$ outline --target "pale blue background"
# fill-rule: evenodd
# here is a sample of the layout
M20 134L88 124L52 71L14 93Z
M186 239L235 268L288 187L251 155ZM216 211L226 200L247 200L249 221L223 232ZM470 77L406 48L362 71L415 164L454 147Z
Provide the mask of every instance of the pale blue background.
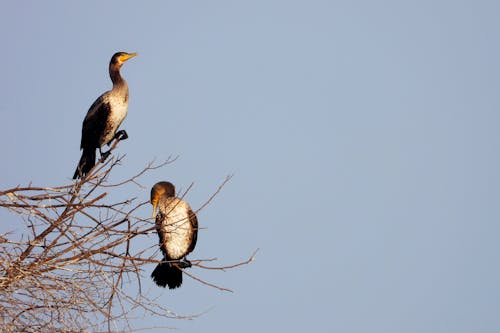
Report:
M147 201L150 186L159 180L172 180L181 190L196 182L187 199L198 208L229 173L235 177L198 219L204 228L192 258L218 257L223 264L243 260L257 247L261 249L255 263L227 273L192 270L196 275L236 291L226 294L188 279L179 291L152 289L166 306L184 315L210 310L195 321L164 321L149 316L132 321L134 328L162 325L175 326L186 332L419 332L500 332L500 157L500 42L500 1L253 1L66 1L2 1L0 5L0 139L2 143L1 188L17 184L58 185L69 181L78 159L81 123L93 99L111 86L107 72L108 59L118 50L139 52L139 56L126 64L122 72L131 89L129 115L123 125L131 137L116 152L128 154L122 166L114 170L115 181L134 174L152 159L180 155L176 163L144 177L145 190L132 187L131 195ZM150 215L149 206L139 212Z

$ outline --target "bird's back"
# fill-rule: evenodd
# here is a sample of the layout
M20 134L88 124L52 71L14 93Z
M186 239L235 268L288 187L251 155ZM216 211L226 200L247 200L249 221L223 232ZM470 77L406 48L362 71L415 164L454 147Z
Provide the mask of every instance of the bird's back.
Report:
M82 127L81 149L86 148L91 148L95 149L101 146L101 138L105 128L107 120L111 111L110 106L106 101L109 91L103 94L96 99L89 109L84 119Z

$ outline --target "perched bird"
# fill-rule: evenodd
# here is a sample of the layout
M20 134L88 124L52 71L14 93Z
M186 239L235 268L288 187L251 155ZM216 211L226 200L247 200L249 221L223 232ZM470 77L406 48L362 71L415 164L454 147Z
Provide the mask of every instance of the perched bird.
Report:
M82 155L74 174L73 179L84 177L95 165L96 153L96 149L99 149L102 162L109 156L110 151L103 153L101 147L107 144L109 145L113 139L122 140L126 139L128 136L124 130L117 132L117 130L127 114L128 104L128 87L127 82L120 76L120 69L125 62L131 58L137 56L137 53L132 53L118 52L113 55L110 61L109 68L109 74L113 84L112 89L101 95L91 106L83 122L81 144Z
M151 203L153 206L153 217L156 217L156 228L159 238L159 242L160 248L163 254L163 261L157 265L151 275L152 278L157 285L163 287L167 286L171 289L180 287L182 283L182 272L180 268L184 268L191 267L191 263L184 257L194 250L197 240L198 224L197 217L190 207L188 203L175 196L175 188L173 184L169 182L162 181L155 184L151 190Z

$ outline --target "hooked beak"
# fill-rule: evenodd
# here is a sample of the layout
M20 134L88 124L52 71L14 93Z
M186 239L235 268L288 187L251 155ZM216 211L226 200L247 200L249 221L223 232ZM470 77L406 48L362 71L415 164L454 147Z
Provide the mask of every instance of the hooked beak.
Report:
M151 201L152 206L153 204L153 216L151 217L156 218L156 209L158 206L158 196L155 196Z
M120 58L121 62L124 62L132 58L137 56L139 54L137 53L129 53L122 55Z
M156 218L156 212L157 206L157 202L155 202L154 201L153 206L152 218Z

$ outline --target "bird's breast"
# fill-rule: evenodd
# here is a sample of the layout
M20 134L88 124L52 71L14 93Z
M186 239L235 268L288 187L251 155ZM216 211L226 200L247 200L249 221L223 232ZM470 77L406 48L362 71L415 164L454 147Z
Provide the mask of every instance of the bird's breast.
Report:
M118 124L117 128L125 118L127 114L128 110L128 99L127 99L122 96L110 96L109 101L111 108L110 116L109 121L114 124Z
M101 146L110 142L114 137L116 132L126 116L128 111L128 99L123 96L119 95L113 95L111 94L107 96L107 101L110 107L110 111L107 119L105 127L104 134L100 141Z
M163 236L162 246L170 259L179 259L183 257L188 253L193 237L193 228L190 221L188 212L189 206L183 201L173 199L175 200L160 203L160 210L164 219L157 220L157 228L160 229Z

